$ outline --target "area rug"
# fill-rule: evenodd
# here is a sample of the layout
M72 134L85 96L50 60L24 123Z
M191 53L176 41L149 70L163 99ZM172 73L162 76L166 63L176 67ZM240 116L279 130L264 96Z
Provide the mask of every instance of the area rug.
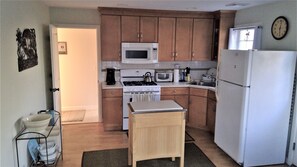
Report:
M84 110L73 110L69 111L62 111L62 122L72 122L83 121L85 114L86 111Z
M98 151L94 151L84 152L82 158L82 167L128 167L128 148L123 148L125 149L102 150ZM187 167L216 167L194 143L186 143L185 146L185 157L184 166ZM137 167L179 167L179 157L178 159L177 157L175 161L171 161L171 158L163 158L161 159L148 160L142 161L138 161L137 163Z

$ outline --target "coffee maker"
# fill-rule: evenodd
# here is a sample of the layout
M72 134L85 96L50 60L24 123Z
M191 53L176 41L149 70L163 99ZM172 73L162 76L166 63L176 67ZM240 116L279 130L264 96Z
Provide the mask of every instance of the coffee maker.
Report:
M115 85L116 81L115 83L115 69L113 68L107 68L106 71L107 69L106 77L106 81L107 85Z

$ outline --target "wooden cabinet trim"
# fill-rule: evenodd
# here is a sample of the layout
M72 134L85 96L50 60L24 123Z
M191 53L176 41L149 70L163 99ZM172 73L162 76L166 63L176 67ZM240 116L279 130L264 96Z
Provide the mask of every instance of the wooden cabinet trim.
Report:
M177 88L172 87L168 88L161 88L161 96L166 95L172 95L170 96L175 95L188 95L189 93L189 89L187 88Z
M190 95L192 95L206 97L208 96L208 90L207 89L195 88L190 88Z
M123 92L122 89L103 89L102 92L102 96L103 98L108 97L122 97Z
M198 18L207 18L211 19L214 18L214 14L213 12L193 11L180 11L164 10L160 10L140 9L135 9L119 8L99 7L98 6L98 11L102 14L115 15L119 15L136 16L134 15L141 16L151 16L170 17L179 17Z

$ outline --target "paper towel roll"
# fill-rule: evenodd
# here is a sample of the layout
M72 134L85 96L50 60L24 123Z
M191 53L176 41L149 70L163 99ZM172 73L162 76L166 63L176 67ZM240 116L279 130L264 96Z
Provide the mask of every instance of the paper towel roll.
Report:
M175 83L179 82L179 69L174 69L174 81Z

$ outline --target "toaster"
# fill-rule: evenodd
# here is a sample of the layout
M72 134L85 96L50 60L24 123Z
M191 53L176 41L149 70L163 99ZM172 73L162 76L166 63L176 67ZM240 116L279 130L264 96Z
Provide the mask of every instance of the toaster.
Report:
M172 82L173 80L173 72L169 70L170 71L157 71L155 75L155 81L158 82Z

